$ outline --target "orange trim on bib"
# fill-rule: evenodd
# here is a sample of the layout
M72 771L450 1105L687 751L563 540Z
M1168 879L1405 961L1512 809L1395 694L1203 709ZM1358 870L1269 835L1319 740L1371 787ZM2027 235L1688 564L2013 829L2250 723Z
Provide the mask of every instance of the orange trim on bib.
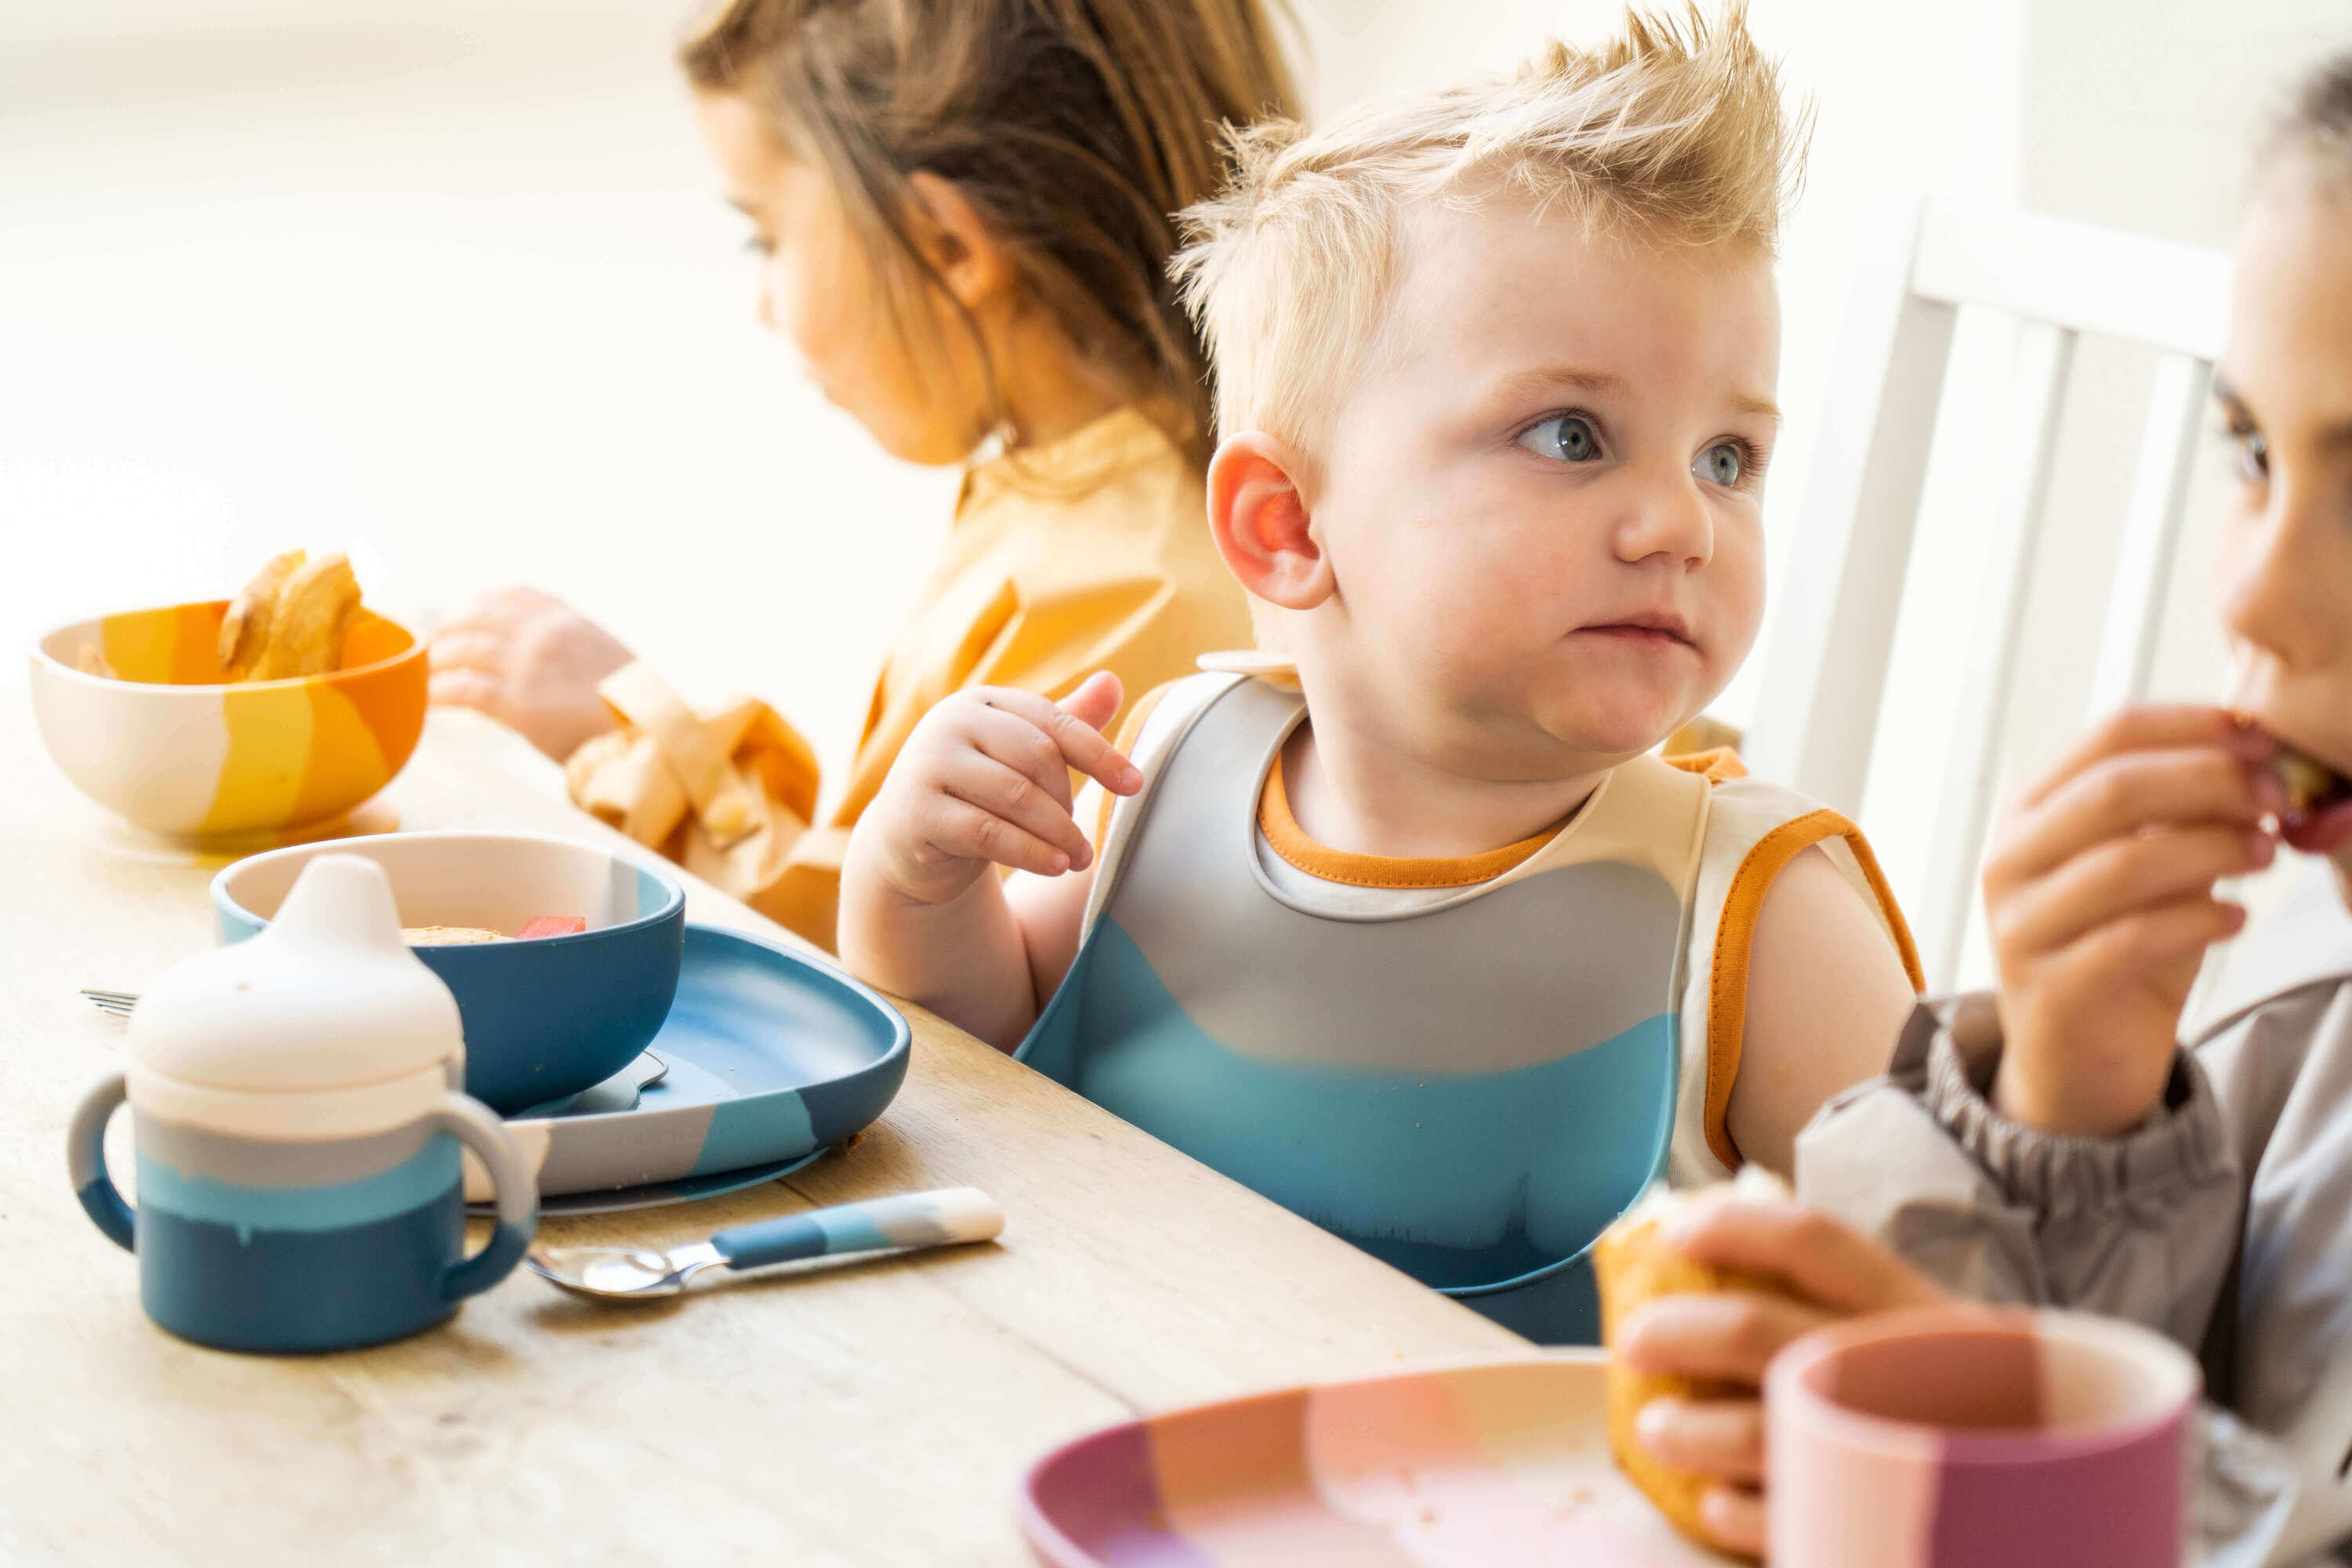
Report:
M1436 889L1478 885L1502 876L1534 856L1559 834L1564 822L1520 842L1475 856L1456 858L1379 857L1341 850L1314 841L1297 824L1286 797L1281 758L1277 753L1261 795L1257 824L1272 849L1291 866L1322 880L1350 886L1381 889Z
M1703 776L1710 784L1720 784L1748 776L1748 771L1736 751L1729 747L1717 747L1700 752L1662 755L1660 760L1675 768Z
M1908 927L1871 848L1858 827L1840 813L1823 807L1781 825L1759 840L1733 875L1717 931L1711 973L1704 1128L1709 1149L1726 1166L1736 1169L1743 1163L1725 1121L1744 1045L1745 1009L1752 939L1765 898L1780 872L1804 850L1832 836L1844 838L1887 923L1915 992L1925 989L1924 975ZM1677 766L1701 759L1670 758Z

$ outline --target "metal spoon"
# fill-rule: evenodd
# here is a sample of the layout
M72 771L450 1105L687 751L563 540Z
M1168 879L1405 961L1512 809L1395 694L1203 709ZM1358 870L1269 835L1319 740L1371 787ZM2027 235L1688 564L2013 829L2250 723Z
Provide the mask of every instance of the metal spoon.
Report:
M600 1299L641 1300L677 1295L695 1273L721 1264L739 1270L809 1258L884 1249L919 1248L992 1239L1002 1232L1005 1217L996 1202L978 1189L967 1187L898 1195L815 1210L724 1230L705 1240L664 1251L638 1248L586 1247L540 1248L529 1254L527 1263L540 1276L566 1289Z

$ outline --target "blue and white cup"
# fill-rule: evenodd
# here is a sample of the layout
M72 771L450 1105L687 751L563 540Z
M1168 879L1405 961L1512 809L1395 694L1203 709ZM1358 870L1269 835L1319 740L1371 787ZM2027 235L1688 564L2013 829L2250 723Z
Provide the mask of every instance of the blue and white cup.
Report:
M450 1091L438 1110L386 1131L299 1142L260 1141L164 1120L134 1109L138 1206L126 1204L105 1169L104 1127L126 1097L126 1075L117 1072L95 1087L76 1113L69 1136L68 1164L82 1206L104 1234L139 1257L142 1306L157 1324L192 1342L234 1351L289 1352L349 1349L404 1337L446 1320L463 1299L495 1286L520 1263L537 1227L537 1186L519 1148L486 1106ZM491 1175L498 1195L497 1228L484 1249L466 1257L460 1145L473 1149Z
M493 1111L460 1090L466 1065L459 1011L449 989L406 948L384 869L359 856L323 855L304 868L269 929L249 942L189 957L148 988L130 1026L131 1065L100 1082L83 1100L68 1129L69 1173L84 1209L105 1235L138 1257L143 1305L157 1324L193 1342L243 1352L319 1352L377 1343L432 1326L514 1269L535 1231L539 1200L533 1170ZM461 1148L478 1155L496 1188L497 1228L484 1250L466 1257ZM108 1121L127 1100L133 1113L139 1205L134 1211L110 1178L103 1147Z

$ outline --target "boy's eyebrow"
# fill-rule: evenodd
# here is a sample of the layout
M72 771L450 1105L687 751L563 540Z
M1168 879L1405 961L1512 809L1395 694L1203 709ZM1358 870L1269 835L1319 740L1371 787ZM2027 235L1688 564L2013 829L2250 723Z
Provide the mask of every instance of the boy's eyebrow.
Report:
M1613 374L1567 367L1549 367L1513 373L1497 383L1497 393L1506 400L1515 400L1567 386L1601 395L1623 390L1623 379ZM1733 398L1733 408L1740 414L1759 416L1780 425L1783 416L1772 400L1748 393Z
M1586 371L1570 367L1545 367L1512 373L1501 380L1496 390L1507 398L1531 395L1566 386L1600 395L1622 390L1622 379L1609 374Z

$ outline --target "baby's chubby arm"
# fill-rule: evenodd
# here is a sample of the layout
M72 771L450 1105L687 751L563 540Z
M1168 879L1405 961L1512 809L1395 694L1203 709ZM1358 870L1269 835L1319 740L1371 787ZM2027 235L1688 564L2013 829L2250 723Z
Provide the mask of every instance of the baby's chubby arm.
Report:
M1006 1051L1018 1044L1075 954L1094 860L1093 848L1073 816L1069 773L1075 768L1118 795L1134 794L1142 775L1099 731L1120 706L1120 683L1107 672L1090 678L1059 705L1019 689L977 688L955 693L936 705L912 732L875 799L859 819L845 855L838 928L840 954L849 969L869 984L915 1001ZM992 865L1027 873L1015 898Z
M1725 1122L1741 1154L1786 1176L1792 1173L1795 1136L1826 1100L1843 1089L1885 1071L1901 1028L1916 1000L1898 953L1874 910L1817 847L1801 853L1775 879L1762 903L1752 942L1744 1040Z

